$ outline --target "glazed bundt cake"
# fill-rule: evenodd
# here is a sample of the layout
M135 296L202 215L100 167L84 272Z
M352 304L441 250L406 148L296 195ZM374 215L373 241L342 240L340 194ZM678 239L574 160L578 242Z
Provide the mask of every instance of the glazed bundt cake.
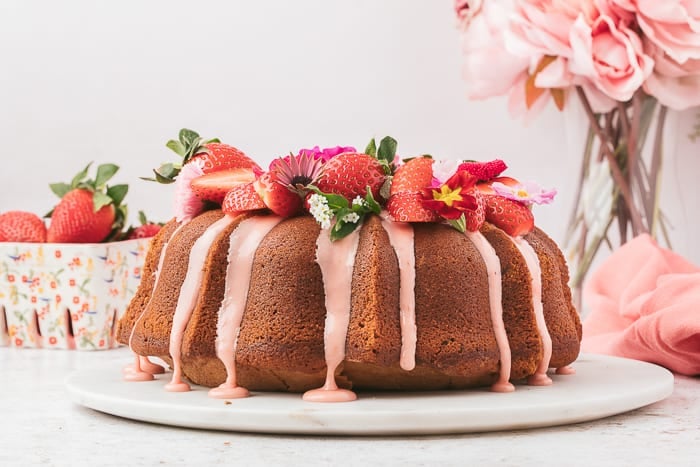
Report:
M195 148L177 176L179 201L220 198L211 187L225 192L222 209L181 209L152 241L140 287L118 325L117 338L138 356L126 374L128 379L149 379L154 369L146 357L159 357L174 369L169 390L189 390L186 380L213 388L209 393L216 397L241 397L249 390L303 392L307 400L353 400L353 390L439 390L489 385L496 391L512 391L511 381L542 385L551 383L546 370L557 367L563 373L578 355L582 329L568 289L568 269L559 248L543 231L535 229L529 203L551 199L552 193L499 176L506 166L500 160L487 163L436 162L424 156L396 165L390 139L385 138L378 148L358 153L352 148L310 149L274 162L266 173L237 155L232 167L203 171L213 148ZM227 172L242 170L255 171L254 182L231 182Z

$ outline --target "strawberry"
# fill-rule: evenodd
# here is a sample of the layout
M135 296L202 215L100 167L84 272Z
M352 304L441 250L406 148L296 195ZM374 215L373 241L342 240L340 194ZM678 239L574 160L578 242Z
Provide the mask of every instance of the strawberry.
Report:
M105 184L119 170L118 166L111 164L98 165L96 179L86 179L91 163L86 168L72 179L71 184L59 183L49 185L52 191L62 199L47 216L52 218L47 233L47 241L55 243L95 243L105 241L121 231L126 217L126 206L120 205L128 190L128 185L116 185L109 187Z
M513 187L520 184L520 182L514 178L505 176L501 176L492 179L487 182L482 182L478 183L477 188L482 194L496 194L496 191L492 188L491 184L498 182L503 184L509 187Z
M352 153L343 153L329 160L325 165L316 186L322 193L331 193L343 196L350 202L358 196L364 197L367 193L367 186L371 189L373 197L378 200L380 199L380 190L386 178L384 169L378 159L366 154Z
M283 217L289 217L297 214L301 212L303 205L303 200L299 195L277 180L277 176L275 172L266 172L254 182L254 186L255 190L266 206L276 214Z
M227 193L233 188L240 185L254 181L255 177L252 168L245 168L240 167L236 168L207 173L191 181L191 188L200 199L214 202L220 204L222 203Z
M480 192L473 188L469 193L476 198L477 206L476 210L470 210L464 211L466 224L465 223L465 228L467 231L474 232L478 231L484 223L486 217L484 196Z
M128 231L127 238L130 239L149 238L155 236L159 232L163 225L157 223L149 222L144 212L139 210L139 217L141 225Z
M498 176L507 169L507 165L499 159L487 162L482 162L470 161L462 163L458 168L458 170L465 170L475 176L481 181L489 181Z
M42 243L46 241L47 230L43 220L33 213L21 211L10 211L0 215L0 242L29 242Z
M236 186L230 190L223 200L222 209L225 214L235 215L242 212L261 209L265 209L266 206L262 199L255 190L255 184L252 182Z
M261 170L257 163L236 148L222 143L216 138L204 140L197 132L183 128L179 133L178 140L171 140L165 145L182 157L182 163L166 163L154 170L155 178L146 178L146 180L156 181L167 184L174 182L183 165L195 161L205 174L216 172L229 169L246 168L255 171Z
M433 159L426 157L418 157L408 161L408 162L397 169L394 175L391 186L390 194L393 195L398 193L407 191L412 192L417 192L431 185L433 174L432 167Z
M387 210L394 220L400 222L436 222L440 220L439 215L434 211L424 208L422 203L423 197L420 192L416 192L404 191L391 196L387 204Z
M498 195L483 195L485 207L486 220L513 237L524 235L530 232L534 229L534 218L530 209L521 203Z

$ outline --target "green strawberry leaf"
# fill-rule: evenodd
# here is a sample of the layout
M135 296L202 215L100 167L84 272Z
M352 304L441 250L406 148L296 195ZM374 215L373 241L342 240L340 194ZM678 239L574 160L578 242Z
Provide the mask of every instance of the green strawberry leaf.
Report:
M200 138L199 134L195 131L184 128L179 131L179 140L185 148L190 148L194 144L196 140Z
M82 171L75 175L71 182L70 187L75 188L84 180L88 173L89 169L92 164L92 162L90 162Z
M464 233L466 229L466 220L465 215L463 212L460 217L461 218L459 218L455 220L447 220L450 225L461 233Z
M393 161L396 154L397 146L397 141L393 138L389 136L385 136L381 141L377 153L377 158L381 161L386 161L387 164L391 165Z
M124 184L119 185L115 185L107 188L107 195L113 202L115 206L119 206L124 199L128 191L128 185Z
M111 179L116 173L119 169L118 165L112 164L103 164L97 167L97 173L95 183L96 187L101 187L105 185L107 181Z
M365 154L369 155L373 157L376 157L377 153L377 149L375 140L373 137L368 144L365 149Z
M112 198L106 194L99 192L95 192L93 195L93 206L94 212L99 211L103 207L108 205L112 203Z
M166 146L180 156L184 157L187 151L185 147L180 141L176 140L169 140L166 144Z
M146 215L145 215L144 211L140 210L138 213L139 220L141 224L142 225L146 225L148 222Z
M52 192L58 196L59 198L63 198L72 188L71 185L64 183L54 183L49 185Z

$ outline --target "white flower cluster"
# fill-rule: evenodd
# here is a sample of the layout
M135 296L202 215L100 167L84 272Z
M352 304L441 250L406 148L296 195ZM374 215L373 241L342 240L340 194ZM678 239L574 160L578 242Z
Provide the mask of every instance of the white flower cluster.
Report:
M312 194L309 199L310 213L314 218L320 224L322 229L326 229L330 228L333 215L326 198L318 194Z
M360 220L360 216L356 213L352 212L347 214L342 217L342 221L348 223L356 223Z
M359 195L355 197L352 202L353 205L361 206L365 206L366 205L366 201L360 196Z

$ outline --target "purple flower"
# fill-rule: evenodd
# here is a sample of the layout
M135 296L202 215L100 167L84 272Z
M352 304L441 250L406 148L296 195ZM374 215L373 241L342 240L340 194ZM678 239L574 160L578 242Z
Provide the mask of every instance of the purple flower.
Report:
M526 182L509 185L499 182L494 182L490 185L497 194L506 198L521 202L526 205L537 204L548 204L552 202L554 197L557 193L556 189L546 190L534 182Z

